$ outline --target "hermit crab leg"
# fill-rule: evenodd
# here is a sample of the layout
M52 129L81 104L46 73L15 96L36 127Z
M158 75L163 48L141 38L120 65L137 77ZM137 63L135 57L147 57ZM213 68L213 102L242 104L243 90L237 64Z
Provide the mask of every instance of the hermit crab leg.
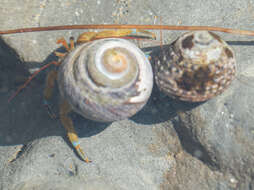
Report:
M88 163L91 162L87 157L84 152L81 148L80 146L80 142L78 139L78 137L76 131L75 131L73 123L71 119L68 115L68 113L72 111L71 107L67 101L65 99L60 105L60 118L61 122L66 130L67 131L67 135L70 141L77 152L78 154L82 159L83 160Z
M73 125L73 123L71 119L67 114L73 110L71 108L67 101L63 101L60 105L60 112L59 114L61 122L65 129L66 129L68 138L80 157L86 162L90 162L86 156L85 156L84 152L80 146L80 142L78 139L78 137ZM52 90L54 87L55 82L57 77L57 72L56 70L51 70L47 76L46 85L46 86L44 90L44 103L48 109L51 116L52 114L55 119L56 117L50 110L50 108L48 104L48 100L51 98L52 94Z
M43 102L48 111L48 112L51 117L52 118L56 119L57 118L53 111L52 111L50 106L49 105L48 101L52 96L53 90L57 76L57 71L55 70L53 70L49 72L46 79L46 87L44 89L44 100Z
M47 76L46 82L46 86L44 90L44 97L47 101L48 100L52 97L52 94L55 83L57 76L57 71L55 70L53 70L49 72Z
M117 29L119 30L109 30L98 32L85 32L80 35L77 40L77 43L83 43L94 40L105 38L125 38L134 39L145 38L156 39L156 35L153 33L148 31L142 30L137 29L139 30L121 29Z
M86 162L91 162L85 155L83 150L81 149L77 134L74 128L73 123L71 119L68 115L68 113L72 111L71 107L68 103L67 101L63 101L60 105L60 112L59 114L61 122L65 129L66 129L68 138L80 157ZM48 104L48 101L52 96L53 89L57 78L57 70L53 70L48 73L46 81L46 86L44 90L44 103L48 109L50 114L51 115L53 114L52 113ZM74 40L71 36L70 41L70 47L64 38L60 39L56 42L61 44L65 47L67 51L71 51L74 47ZM61 55L56 53L58 53L59 52L55 52L60 58L66 54ZM61 62L59 62L60 66Z
M57 77L57 71L55 70L51 70L48 74L46 80L46 86L44 89L44 104L46 107L50 116L53 118L56 118L55 114L52 112L48 102L51 97L52 97L53 89L54 88ZM74 38L72 37L70 37L70 47L67 42L64 38L60 38L57 42L57 44L62 44L68 52L74 49ZM60 60L64 57L65 57L66 53L61 53L56 51L55 54L56 56L60 58ZM62 61L58 61L58 66L62 63L60 62Z

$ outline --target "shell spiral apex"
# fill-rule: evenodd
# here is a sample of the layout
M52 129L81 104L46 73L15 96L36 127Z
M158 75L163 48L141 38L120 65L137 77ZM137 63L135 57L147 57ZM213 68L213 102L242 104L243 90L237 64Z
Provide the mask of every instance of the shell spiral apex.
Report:
M94 41L83 44L75 49L65 58L60 66L58 74L58 82L61 95L68 101L74 110L86 118L98 121L107 122L128 118L133 115L143 107L146 103L151 94L153 83L153 75L151 66L148 60L142 51L132 43L126 40L120 39L109 38Z
M158 55L152 56L155 63L155 79L156 83L163 92L170 96L184 101L199 102L207 100L222 93L230 84L234 78L235 75L236 65L235 57L232 49L218 36L212 32L204 31L187 32L178 38L178 39L168 46L163 47L163 48Z

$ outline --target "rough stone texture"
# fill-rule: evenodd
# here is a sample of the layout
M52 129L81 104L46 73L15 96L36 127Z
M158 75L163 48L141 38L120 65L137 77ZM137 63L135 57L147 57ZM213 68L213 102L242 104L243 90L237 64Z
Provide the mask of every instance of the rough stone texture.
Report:
M77 37L82 31L57 31L10 35L2 36L0 40L0 183L0 190L13 189L128 189L215 189L225 190L234 189L249 190L254 189L254 119L253 115L254 109L253 97L254 87L252 83L254 79L253 66L254 59L253 38L233 35L220 34L235 50L237 62L237 79L222 95L202 104L192 104L175 101L160 93L156 87L146 107L131 119L107 124L99 123L86 120L75 114L71 114L81 140L81 145L94 163L84 164L74 153L65 136L65 132L60 123L50 118L42 104L42 96L46 71L39 76L18 96L8 105L7 100L17 87L22 84L32 71L54 59L53 53L59 46L54 42L63 35L67 39L71 36ZM245 0L239 1L230 0L226 1L215 0L211 1L186 1L182 0L162 1L145 0L135 1L120 0L112 1L105 0L73 1L47 0L23 1L1 0L0 30L11 29L23 27L71 24L101 24L105 23L138 24L159 24L159 19L153 16L162 16L162 24L202 25L220 26L247 29L254 29L254 2ZM176 38L181 32L163 32L163 41L168 43ZM57 113L58 96L51 101ZM159 37L159 30L155 32Z

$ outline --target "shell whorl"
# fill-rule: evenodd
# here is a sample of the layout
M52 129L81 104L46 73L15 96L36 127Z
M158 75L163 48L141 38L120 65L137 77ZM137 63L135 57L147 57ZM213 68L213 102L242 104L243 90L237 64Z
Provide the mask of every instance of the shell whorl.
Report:
M59 68L58 77L58 82L61 95L67 100L75 111L87 118L98 121L113 121L127 118L133 115L144 106L151 94L153 83L153 77L151 65L142 51L132 43L126 40L110 38L106 39L97 40L83 44L74 49L63 61Z
M233 51L220 37L213 33L206 31L187 32L178 38L178 39L168 46L163 47L159 54L153 57L155 64L155 80L160 89L168 95L174 98L186 101L197 102L204 101L222 93L230 84L234 78L236 65Z
M87 67L90 76L93 81L99 86L114 88L119 88L130 83L135 79L138 74L137 59L134 55L133 49L126 50L123 43L119 43L119 41L108 41L108 42L98 46L98 45L92 47L89 53L93 51L94 55L90 55ZM84 59L86 59L87 54L83 54ZM92 48L99 48L96 50Z

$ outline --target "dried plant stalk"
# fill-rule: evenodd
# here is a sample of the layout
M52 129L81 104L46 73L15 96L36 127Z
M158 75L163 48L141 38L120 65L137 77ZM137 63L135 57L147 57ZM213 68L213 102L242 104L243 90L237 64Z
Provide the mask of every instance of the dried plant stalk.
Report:
M228 28L219 27L207 26L187 26L167 25L122 25L110 24L106 25L102 24L97 24L99 25L71 25L53 26L41 27L23 28L10 30L0 31L0 34L8 34L21 33L32 32L45 31L60 30L64 30L85 29L134 29L155 30L192 30L190 31L201 30L214 31L227 33L241 35L254 36L254 31L243 30Z

